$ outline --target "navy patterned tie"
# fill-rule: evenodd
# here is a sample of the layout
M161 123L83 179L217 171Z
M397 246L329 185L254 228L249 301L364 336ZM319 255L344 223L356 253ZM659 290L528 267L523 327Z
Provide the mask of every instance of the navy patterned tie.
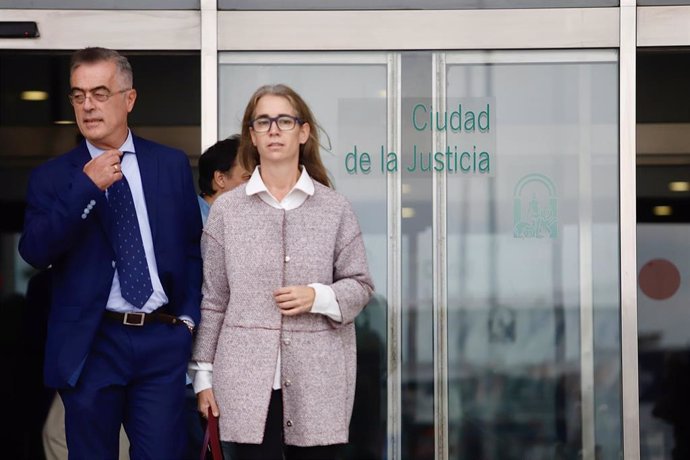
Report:
M142 308L153 292L150 274L147 264L139 225L130 188L124 175L122 180L115 182L108 190L108 199L112 212L114 224L114 235L116 246L117 269L119 277L121 291L123 298L137 308Z

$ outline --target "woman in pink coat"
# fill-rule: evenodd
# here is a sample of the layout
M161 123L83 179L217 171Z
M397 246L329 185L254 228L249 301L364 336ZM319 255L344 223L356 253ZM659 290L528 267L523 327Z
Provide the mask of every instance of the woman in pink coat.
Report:
M320 157L317 125L310 110L302 98L286 85L262 86L253 95L244 113L239 158L242 167L253 173L248 183L219 197L212 208L203 234L204 276L202 315L193 353L197 371L194 381L202 414L210 407L220 418L221 440L232 443L234 460L253 459L336 459L347 442L355 389L356 355L354 319L370 299L373 289L358 221L347 199L334 191Z

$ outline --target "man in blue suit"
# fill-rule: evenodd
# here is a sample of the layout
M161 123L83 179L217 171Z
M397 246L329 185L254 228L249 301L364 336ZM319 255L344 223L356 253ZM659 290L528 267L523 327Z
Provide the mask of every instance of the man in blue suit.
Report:
M52 266L53 286L46 351L45 379L48 386L58 388L66 409L65 422L70 459L117 459L119 431L122 422L129 438L131 459L180 459L186 443L184 415L185 377L194 326L199 320L201 263L199 243L201 224L189 163L183 152L133 136L127 125L128 114L133 108L137 96L128 60L115 51L101 48L85 48L72 55L70 96L78 126L85 139L78 147L35 169L29 183L24 231L18 248L25 260L37 268Z

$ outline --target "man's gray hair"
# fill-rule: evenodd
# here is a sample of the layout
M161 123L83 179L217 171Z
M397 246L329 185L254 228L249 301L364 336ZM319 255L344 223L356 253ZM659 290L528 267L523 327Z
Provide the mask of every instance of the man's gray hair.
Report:
M91 64L106 61L110 61L115 63L119 73L128 87L132 89L133 83L133 75L132 68L127 58L114 50L98 47L89 47L76 51L71 58L70 75L74 72L76 68L83 64Z

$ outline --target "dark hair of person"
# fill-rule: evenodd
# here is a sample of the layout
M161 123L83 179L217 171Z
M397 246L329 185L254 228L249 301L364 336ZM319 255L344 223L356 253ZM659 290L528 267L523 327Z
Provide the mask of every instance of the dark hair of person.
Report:
M242 129L238 159L239 164L247 171L252 172L260 162L259 153L251 141L250 130L250 123L255 115L255 110L260 98L266 95L274 95L286 98L296 111L295 115L310 126L310 134L308 140L300 146L299 161L306 169L311 178L324 185L332 188L328 173L321 160L320 153L320 145L318 133L319 127L311 111L305 102L294 90L283 84L261 86L252 96L245 110L242 122Z
M198 166L199 177L198 182L199 187L202 196L212 196L216 193L213 189L212 184L215 171L228 172L236 163L236 159L240 140L240 136L236 134L229 138L219 141L205 151L199 159Z
M129 88L133 88L133 73L132 68L127 58L114 50L98 47L87 47L73 53L71 57L70 72L70 76L76 68L83 64L93 64L106 61L111 61L115 63L119 74L122 79L122 83Z

